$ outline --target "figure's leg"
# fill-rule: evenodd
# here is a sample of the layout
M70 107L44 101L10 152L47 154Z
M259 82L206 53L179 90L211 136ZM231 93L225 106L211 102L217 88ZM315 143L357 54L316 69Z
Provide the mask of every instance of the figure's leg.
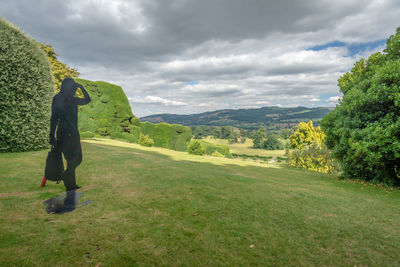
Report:
M76 189L77 187L76 183L75 170L82 160L82 154L80 141L79 136L66 136L66 140L63 152L67 162L67 168L64 173L63 181L67 191L72 189Z

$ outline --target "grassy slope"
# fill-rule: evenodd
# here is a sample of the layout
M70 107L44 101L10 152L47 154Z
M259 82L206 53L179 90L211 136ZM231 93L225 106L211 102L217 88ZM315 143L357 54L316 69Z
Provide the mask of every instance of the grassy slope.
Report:
M106 266L124 266L134 263L152 265L246 265L251 264L288 266L332 265L349 266L399 266L400 228L400 192L376 187L339 181L333 176L263 164L208 157L191 156L185 153L157 148L143 148L134 144L125 144L110 140L94 143L82 142L84 162L77 170L78 183L84 186L81 201L94 199L90 205L63 215L47 215L42 202L63 192L63 186L51 182L44 188L39 188L47 151L0 154L1 177L0 190L0 266L19 265L61 266L86 264L93 266L99 262ZM114 146L101 144L108 142Z

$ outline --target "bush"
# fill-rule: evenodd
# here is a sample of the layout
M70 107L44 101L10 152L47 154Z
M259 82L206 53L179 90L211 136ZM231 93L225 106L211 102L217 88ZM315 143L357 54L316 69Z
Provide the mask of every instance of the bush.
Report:
M331 153L324 143L326 136L320 127L314 128L312 121L307 122L309 123L301 122L296 131L289 137L290 141L289 147L291 148L288 152L288 162L290 166L307 169L309 170L326 173L331 173L337 171L337 165L331 156Z
M200 142L197 140L190 142L189 146L188 147L188 152L189 154L198 155L203 155L205 154L205 150L202 146Z
M51 111L52 96L54 95L54 81L50 65L44 52L42 51L37 42L26 36L23 32L13 25L0 17L0 30L1 34L0 43L0 111L0 151L5 152L26 151L44 149L48 147L49 137L49 123Z
M337 171L338 167L334 160L329 153L331 153L325 146L321 147L315 144L311 145L307 145L300 149L289 150L288 161L289 165L295 167L306 169L319 172L328 173L332 173Z
M110 138L113 139L123 139L122 133L116 132L111 132L110 134Z
M149 138L149 136L145 135L141 133L140 132L139 140L139 144L143 146L150 147L154 145L154 143L153 139Z
M137 135L133 134L130 133L125 132L121 134L122 138L123 139L129 142L130 143L138 143L139 141L139 135L135 136Z
M225 145L217 145L203 141L200 141L201 146L204 148L205 154L210 155L217 151L219 153L223 155L227 155L225 154L229 153L229 146Z

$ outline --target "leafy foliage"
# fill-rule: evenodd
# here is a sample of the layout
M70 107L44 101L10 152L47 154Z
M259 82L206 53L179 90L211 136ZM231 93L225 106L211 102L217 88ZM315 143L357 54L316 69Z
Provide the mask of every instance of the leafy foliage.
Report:
M264 148L268 150L276 150L281 149L283 148L282 143L281 143L276 135L271 134L266 136L266 139L264 143Z
M154 143L153 139L152 139L148 136L141 133L140 132L139 139L139 144L143 146L150 147L154 145Z
M320 172L329 173L336 171L337 169L335 162L331 157L330 152L327 148L324 143L326 136L320 127L314 128L312 121L307 122L309 123L301 122L298 127L298 128L289 138L290 142L289 145L290 149L288 153L288 162L291 166Z
M309 123L302 122L298 125L298 129L289 137L290 143L290 148L293 149L301 149L306 146L315 144L321 147L326 136L323 132L320 127L314 128L313 123L312 121L307 122Z
M51 71L50 65L44 53L33 39L28 38L23 32L13 25L0 17L0 89L0 152L26 151L43 149L48 147L49 123L52 97L54 92L54 82Z
M200 141L196 140L194 140L189 144L188 148L188 152L189 154L198 155L204 155L205 153L205 149L201 146Z
M217 152L225 156L228 154L230 154L229 150L229 146L225 145L221 145L209 143L210 142L200 141L201 146L204 148L205 154L210 155L211 155L216 152Z
M256 148L264 148L264 144L266 140L266 132L264 126L260 126L260 128L255 132L254 133L252 137L253 137L253 147Z
M51 44L39 43L40 48L46 53L48 61L50 62L51 67L52 71L55 81L55 90L57 94L60 90L62 81L66 78L76 78L79 76L79 72L75 69L68 66L57 59L58 54L54 51L54 49ZM83 95L80 89L76 92L79 97L83 97Z
M141 122L140 126L140 130L142 133L147 135L154 140L154 146L167 148L180 151L187 151L187 146L190 141L192 134L190 128L185 126L175 124L171 124L163 123L155 124L147 122Z
M140 125L139 119L133 115L127 98L121 87L105 82L98 81L94 82L82 79L75 79L76 81L84 86L92 100L88 105L81 106L81 111L79 112L78 121L79 131L87 131L105 136L110 135L111 132L120 133L126 132L130 133L132 128Z
M322 122L322 127L327 134L326 145L332 149L333 155L340 163L342 168L344 177L384 183L391 185L400 185L400 49L400 28L398 28L397 33L388 39L383 53L378 52L371 55L367 60L363 59L356 62L351 70L339 78L338 83L343 97L336 109L326 116Z
M253 139L253 148L263 149L272 150L283 149L283 145L282 144L276 135L272 134L267 134L265 129L264 126L260 126L258 130L253 132L251 136Z

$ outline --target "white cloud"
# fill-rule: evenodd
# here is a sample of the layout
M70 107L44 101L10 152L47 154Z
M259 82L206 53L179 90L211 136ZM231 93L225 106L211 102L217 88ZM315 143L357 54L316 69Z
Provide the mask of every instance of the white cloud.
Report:
M327 100L326 98L326 102L338 102L339 101L341 97L339 96L331 96L333 97L329 97Z
M0 2L0 8L4 17L19 26L30 35L39 41L51 43L60 55L60 59L79 70L82 78L112 82L121 86L131 101L134 114L141 116L159 113L193 113L226 108L262 107L267 105L300 106L332 105L338 101L337 96L324 100L324 95L340 95L336 80L344 73L349 70L360 57L368 57L370 53L382 50L382 46L361 51L351 57L346 46L329 48L317 51L307 49L335 41L355 44L372 42L386 38L395 32L395 28L399 26L400 2L396 0L363 0L329 0L279 1L265 0L253 1L250 6L239 0L201 1L189 0L168 2L159 0L142 0L134 1L122 0L108 1L104 0L94 1L90 0L54 1L5 0ZM199 84L184 84L188 81L195 81Z
M143 98L139 98L129 97L128 99L134 103L145 104L161 104L169 106L183 106L187 105L187 104L180 101L170 100L166 99L156 96L146 96Z

